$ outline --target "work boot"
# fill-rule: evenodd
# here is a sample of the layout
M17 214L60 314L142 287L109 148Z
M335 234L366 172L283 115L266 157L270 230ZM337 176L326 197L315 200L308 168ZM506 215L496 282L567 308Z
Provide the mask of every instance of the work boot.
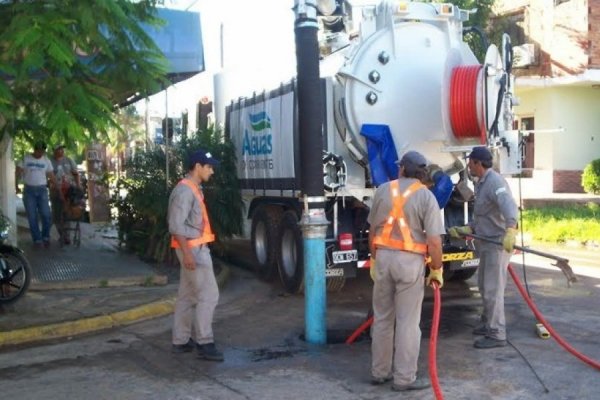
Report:
M472 334L484 336L488 334L489 332L488 328L484 325L481 325L473 329Z
M392 390L397 392L415 390L420 390L428 388L431 386L430 381L424 378L417 378L416 380L408 384L404 385L393 383L391 387Z
M171 348L172 353L185 353L193 351L195 344L194 340L190 338L187 343L183 344L172 344L172 350Z
M223 353L217 350L214 343L208 343L206 344L198 344L197 346L198 358L210 361L224 361Z
M371 379L371 384L374 385L381 385L391 381L392 377L391 376L385 377L376 377L372 376Z
M480 349L486 349L499 347L503 347L507 345L507 341L506 340L502 340L496 339L490 337L486 337L479 339L474 342L474 347Z

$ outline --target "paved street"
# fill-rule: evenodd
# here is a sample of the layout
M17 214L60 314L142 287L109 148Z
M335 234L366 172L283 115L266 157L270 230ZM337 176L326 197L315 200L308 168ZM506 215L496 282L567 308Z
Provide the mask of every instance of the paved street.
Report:
M226 362L217 364L196 360L193 354L174 355L170 353L170 316L83 337L72 338L42 345L0 350L0 378L4 398L34 399L51 398L90 399L388 399L400 397L387 387L373 387L369 383L370 341L366 336L351 346L331 343L325 346L311 346L302 341L304 298L285 295L277 283L268 284L257 280L245 269L233 268L228 284L222 291L215 326L218 344L225 352ZM600 388L598 371L586 365L558 346L554 340L539 339L534 332L534 318L511 282L507 290L506 309L510 345L503 349L477 350L472 347L473 336L470 332L476 321L480 301L472 279L466 283L448 283L442 292L443 303L438 352L438 369L444 397L449 399L596 399ZM584 276L570 289L560 271L529 267L527 271L528 285L532 296L553 326L576 348L596 360L600 359L597 333L600 328L600 312L595 305L600 304L600 279ZM328 328L330 341L341 341L362 322L369 308L371 286L367 276L349 282L341 293L328 294ZM432 297L428 289L423 312L422 328L424 333L420 366L426 374ZM407 399L432 399L434 394L430 390L401 395ZM521 267L515 263L515 269L522 275Z

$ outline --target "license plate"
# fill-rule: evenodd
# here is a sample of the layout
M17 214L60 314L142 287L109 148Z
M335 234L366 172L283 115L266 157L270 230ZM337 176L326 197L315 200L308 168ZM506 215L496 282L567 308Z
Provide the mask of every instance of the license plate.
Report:
M348 250L346 251L334 251L332 254L333 258L333 262L334 264L345 263L354 261L358 261L357 252L357 250Z
M474 258L476 259L465 260L461 265L461 267L471 267L478 266L480 261L478 258Z
M327 269L326 270L326 277L343 277L344 275L344 269L342 268L329 268Z

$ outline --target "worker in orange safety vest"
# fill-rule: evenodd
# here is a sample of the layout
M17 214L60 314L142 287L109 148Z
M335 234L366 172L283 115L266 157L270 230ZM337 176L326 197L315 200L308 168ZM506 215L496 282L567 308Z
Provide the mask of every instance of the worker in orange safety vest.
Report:
M423 155L415 151L408 151L399 162L399 178L381 185L376 191L368 219L370 225L369 244L371 253L374 285L372 299L374 318L371 332L372 340L372 352L371 383L382 384L393 379L392 389L396 391L425 389L431 385L424 377L417 377L417 364L420 348L421 332L419 327L425 282L425 260L428 255L431 259L429 275L427 279L427 285L436 280L441 288L443 284L441 236L445 231L440 210L436 198L421 182L427 179L427 161Z
M224 356L215 346L212 327L213 317L219 297L219 291L213 269L213 265L208 244L215 240L206 209L201 184L208 181L214 172L213 167L220 163L206 150L197 150L188 157L188 174L174 188L169 198L168 217L169 231L172 235L171 246L175 249L180 265L180 282L174 312L174 322L172 334L172 352L177 353L191 352L196 348L199 358L212 361L224 361ZM192 326L196 327L195 338L192 337Z

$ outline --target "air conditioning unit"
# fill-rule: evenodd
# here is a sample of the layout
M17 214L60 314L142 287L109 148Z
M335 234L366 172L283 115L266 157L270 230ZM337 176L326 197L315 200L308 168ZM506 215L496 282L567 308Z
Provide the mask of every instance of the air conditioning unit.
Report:
M537 65L538 63L535 44L531 43L528 43L513 47L513 68L522 68Z

